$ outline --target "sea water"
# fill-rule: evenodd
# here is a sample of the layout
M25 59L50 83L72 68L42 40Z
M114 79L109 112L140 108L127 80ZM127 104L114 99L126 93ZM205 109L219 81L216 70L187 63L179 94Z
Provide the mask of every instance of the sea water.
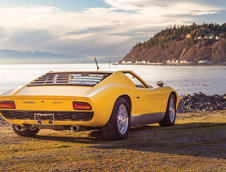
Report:
M132 70L142 77L148 84L154 87L158 87L156 86L157 81L163 81L167 86L171 86L177 90L180 95L186 94L190 94L201 91L202 92L209 95L216 94L226 94L226 66L164 66L156 65L158 66L150 65L115 65L103 64L99 64L101 70L105 69L122 70ZM10 89L22 86L23 85L43 74L50 71L65 71L88 70L96 70L96 64L12 64L6 65L0 65L0 94Z

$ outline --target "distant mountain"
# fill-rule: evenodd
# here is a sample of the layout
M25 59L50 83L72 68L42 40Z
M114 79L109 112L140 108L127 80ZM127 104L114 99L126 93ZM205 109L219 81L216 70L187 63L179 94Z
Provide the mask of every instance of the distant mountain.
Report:
M137 43L128 54L124 57L122 61L128 61L132 62L147 61L153 63L170 63L172 62L197 63L200 61L207 61L215 63L221 63L226 62L226 23L221 25L217 24L206 24L198 25L194 23L189 26L184 26L168 28L161 31L148 40L142 43Z
M85 57L77 55L75 56L64 54L59 54L50 52L32 51L34 52L25 51L27 52L12 50L0 50L0 63L68 63L72 62L76 63L81 62L87 62L89 59Z
M48 52L34 51L30 52L28 51L22 52L24 51L8 50L0 50L0 55L3 56L13 56L11 57L15 56L13 57L18 56L39 56L41 57L46 56L44 57L49 56L51 57L52 56L56 57L59 56L69 56L64 54L59 54Z
M31 52L27 51L26 52L13 50L0 50L0 64L16 63L23 64L29 63L41 63L39 64L48 63L56 63L54 64L60 63L64 63L62 64L69 63L94 63L94 57L92 58L88 58L84 56L78 55L59 54L55 53L47 52L35 51ZM104 58L97 58L98 63L109 63L109 61L112 63L116 62L121 60L121 57L106 57Z

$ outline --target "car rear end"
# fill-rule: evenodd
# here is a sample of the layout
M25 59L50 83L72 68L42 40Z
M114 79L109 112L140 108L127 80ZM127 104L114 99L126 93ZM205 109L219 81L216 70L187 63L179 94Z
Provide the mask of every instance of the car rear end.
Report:
M0 96L0 113L3 117L5 119L13 124L29 125L42 126L71 126L75 125L88 126L94 126L98 125L97 119L95 119L95 106L92 101L90 97L85 96L88 92L92 91L95 86L110 75L110 73L92 72L50 72L36 79L22 88L14 92L9 95Z

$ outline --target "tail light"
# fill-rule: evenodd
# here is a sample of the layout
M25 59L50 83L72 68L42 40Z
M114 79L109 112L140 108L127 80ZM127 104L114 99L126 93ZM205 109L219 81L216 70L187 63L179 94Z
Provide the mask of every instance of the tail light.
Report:
M12 101L0 101L0 108L11 109L15 109L15 103Z
M73 108L76 110L92 110L92 108L90 104L86 102L73 102Z

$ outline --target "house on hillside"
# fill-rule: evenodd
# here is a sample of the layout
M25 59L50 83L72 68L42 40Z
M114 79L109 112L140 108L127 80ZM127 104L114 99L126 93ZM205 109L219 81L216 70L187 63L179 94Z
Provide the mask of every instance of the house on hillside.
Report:
M151 64L151 61L147 61L147 64Z
M220 37L219 36L215 36L216 41L217 40L220 40Z
M167 60L167 64L179 64L179 60Z
M186 60L180 60L180 64L187 64L192 63Z
M210 39L215 40L213 39L217 40L220 40L220 37L219 36L211 35L209 36L205 35L204 37L200 36L197 37L193 40L201 40L206 39Z
M194 39L196 40L203 40L203 37L201 36L199 36Z
M214 35L210 35L212 36L209 36L209 39L214 39Z
M128 60L124 61L122 61L122 64L132 64L132 61Z
M146 61L141 61L142 64L146 64Z
M208 60L200 60L199 59L198 64L211 64L212 62Z
M186 37L188 39L192 38L190 34L187 34Z
M169 64L190 64L192 63L186 60L167 60L166 63Z

